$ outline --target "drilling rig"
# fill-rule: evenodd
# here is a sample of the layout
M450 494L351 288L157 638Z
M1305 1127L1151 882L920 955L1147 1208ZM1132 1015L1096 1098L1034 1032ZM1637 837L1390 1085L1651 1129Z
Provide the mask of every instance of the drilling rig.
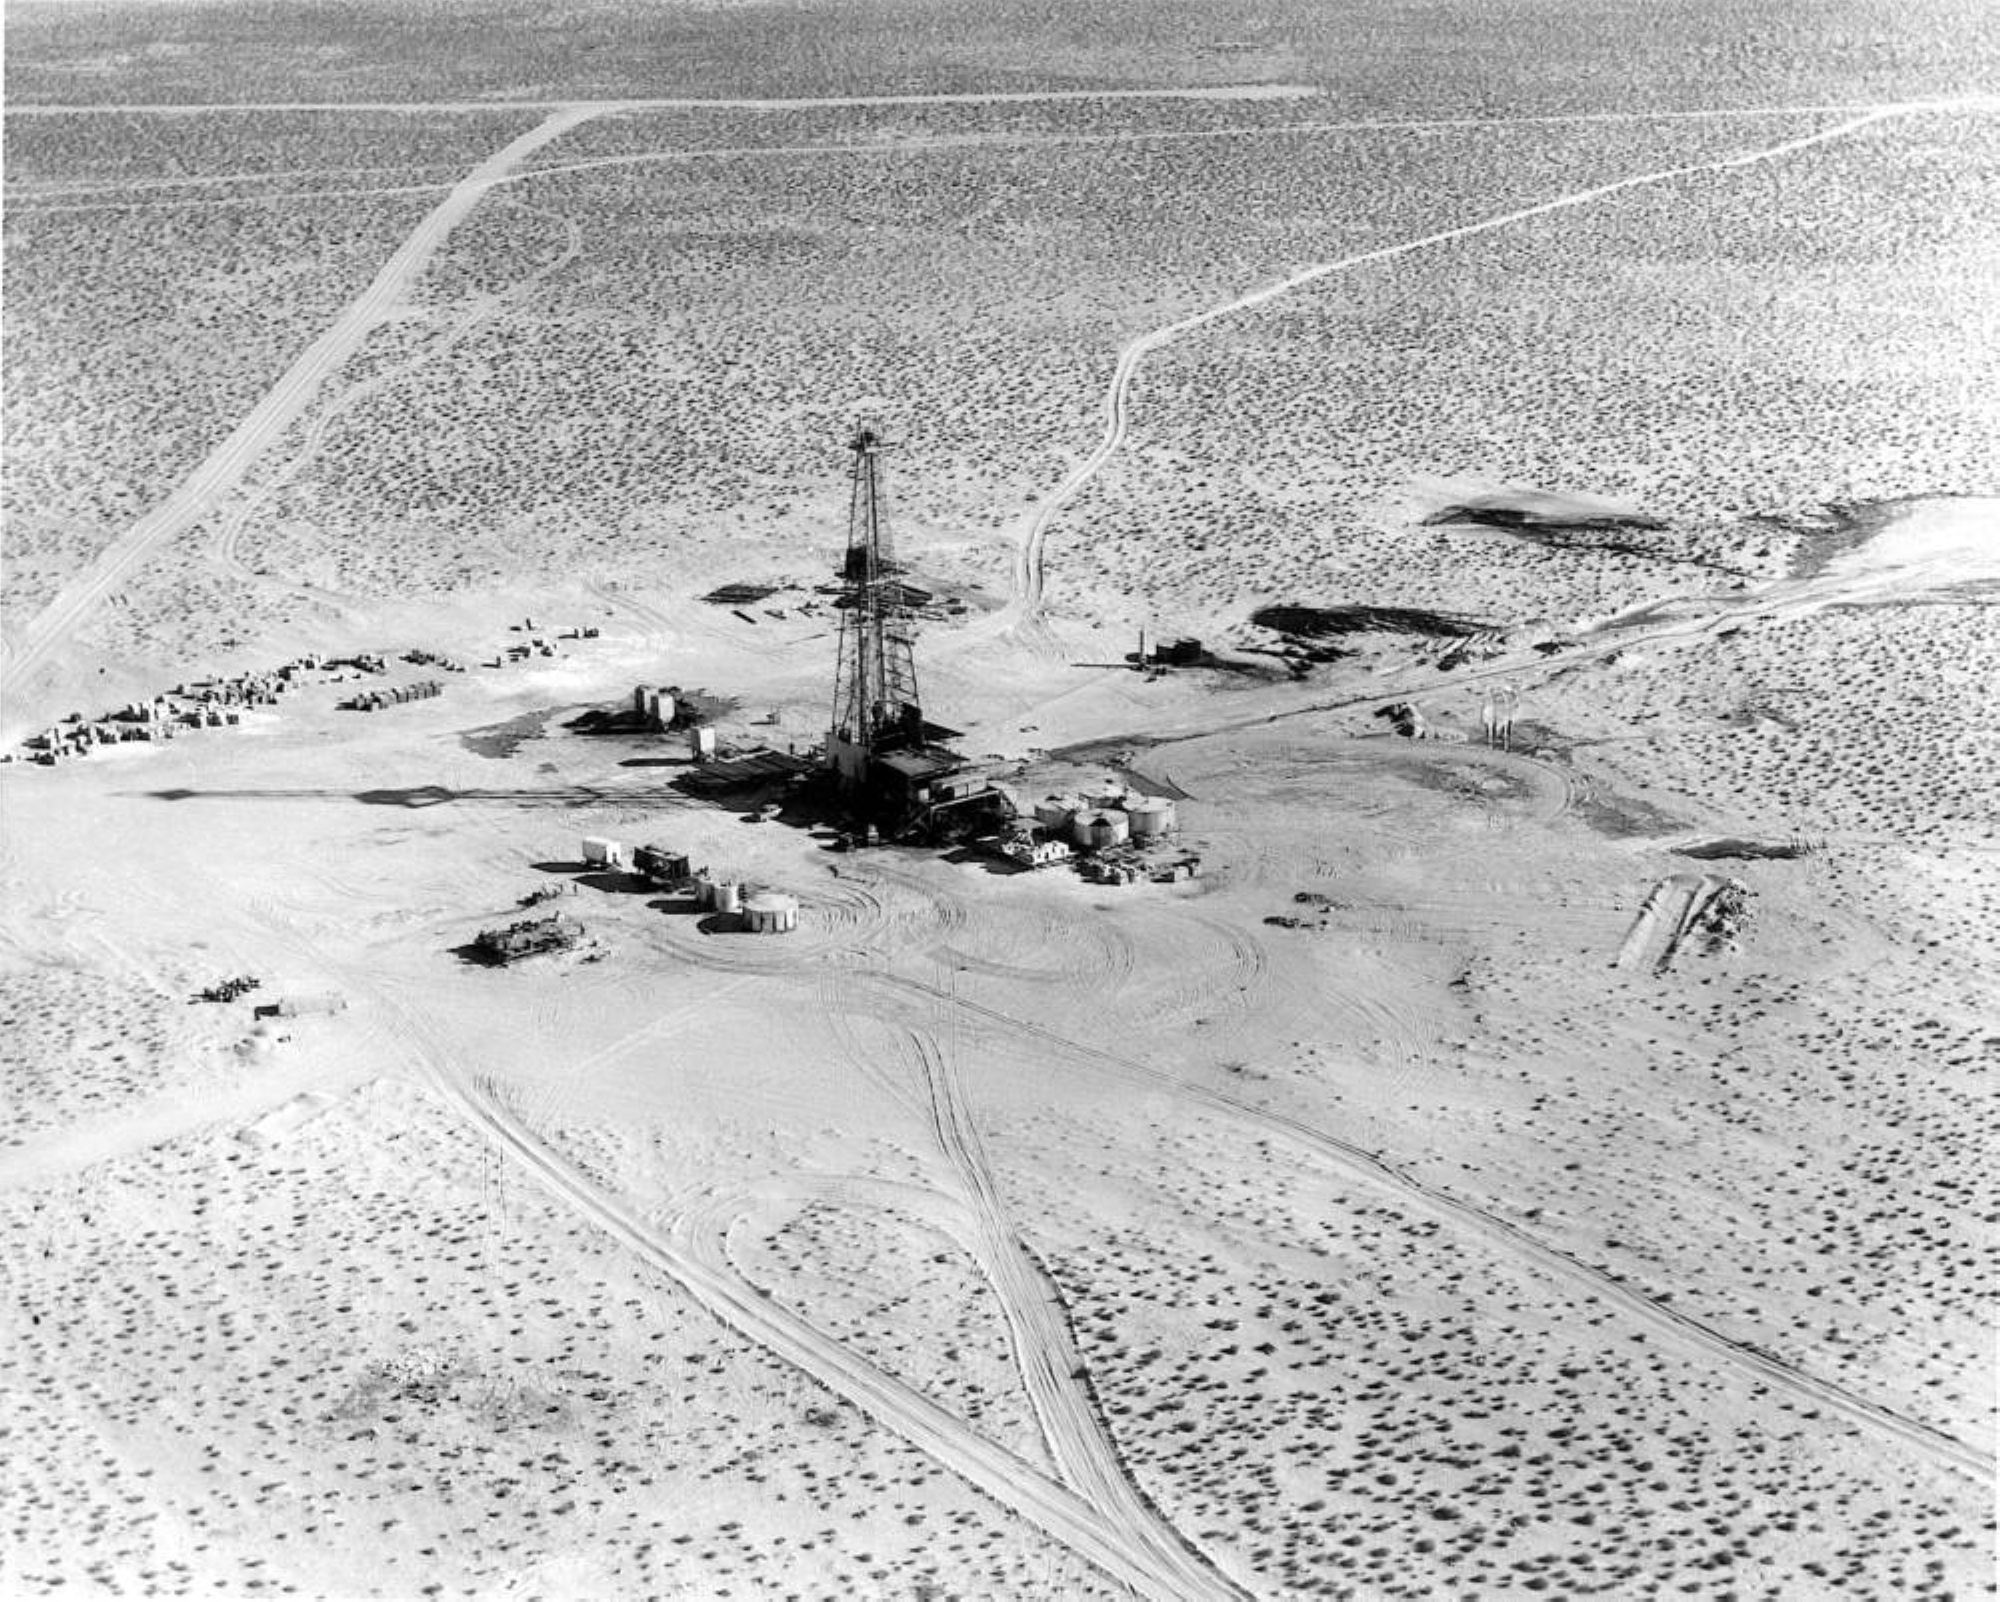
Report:
M947 813L963 814L966 823L996 796L984 775L970 772L965 758L945 743L957 733L924 720L913 659L910 592L894 557L882 463L886 443L875 424L863 422L848 443L852 454L849 535L840 577L842 618L832 720L826 747L826 766L856 817L896 834L935 832Z
M905 588L893 552L881 458L885 444L876 426L863 422L849 442L852 454L849 538L840 575L842 617L832 725L827 746L828 763L847 792L866 785L871 761L887 752L923 744L923 723L916 681Z

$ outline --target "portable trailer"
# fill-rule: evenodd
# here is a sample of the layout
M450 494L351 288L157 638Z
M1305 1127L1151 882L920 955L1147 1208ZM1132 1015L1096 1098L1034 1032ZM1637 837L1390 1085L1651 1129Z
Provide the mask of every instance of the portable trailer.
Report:
M691 860L687 855L673 852L662 846L648 844L637 847L632 856L632 870L656 885L664 887L677 887L688 882L692 876Z

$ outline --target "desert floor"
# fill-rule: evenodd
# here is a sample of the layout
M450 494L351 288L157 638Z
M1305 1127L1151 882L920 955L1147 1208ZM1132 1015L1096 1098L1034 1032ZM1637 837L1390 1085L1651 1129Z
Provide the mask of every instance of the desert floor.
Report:
M367 715L335 709L356 682L315 684L243 725L6 775L8 1143L0 1161L9 1231L9 1586L402 1594L1142 1594L1967 1593L1989 1561L1983 1121L1997 865L1990 816L1945 817L1991 714L1968 694L1953 732L1949 689L1899 672L1862 697L1859 623L1935 647L1993 580L1990 502L1923 506L1822 573L1605 627L1553 654L1516 644L1451 672L1394 636L1306 681L1074 668L1000 611L925 636L930 679L1027 796L1118 770L1176 790L1200 880L1114 890L906 850L836 853L829 833L679 795L680 742L571 732L566 717L646 679L729 691L725 737L804 742L822 711L824 619L734 615L685 597L535 602L604 631L550 661L453 677L443 697ZM574 860L588 832L660 840L805 903L792 936L708 933L683 905ZM560 882L598 947L493 971L453 953L529 889ZM1703 875L1740 878L1752 910L1733 943L1671 936ZM1522 688L1515 751L1481 743L1478 711L1492 682ZM1791 858L1715 860L1680 851L1718 838L1806 848ZM252 1022L254 1000L329 994L344 1012ZM1371 712L1416 698L1443 739L1399 739ZM199 985L243 971L264 988L230 1005L190 1005ZM1824 728L1808 789L1777 749ZM1744 716L1781 679L1784 722ZM1056 624L1080 661L1110 643Z
M1993 1589L1992 1074L2000 1062L2000 501L1993 498L1996 114L1944 74L1663 75L1617 115L1521 47L1512 110L1441 116L1342 79L1324 40L1204 56L1166 95L1082 96L1027 69L923 77L959 97L882 100L905 85L803 54L779 77L519 82L470 40L449 83L370 77L368 109L312 105L280 55L245 66L236 110L179 111L196 68L170 49L102 71L95 23L30 9L8 122L8 556L0 862L0 1205L9 1274L0 1319L0 1593L338 1597L1965 1597ZM925 708L1025 801L1113 776L1175 797L1198 879L1112 888L951 851L840 850L822 819L688 794L685 740L572 726L645 684L702 692L726 746L810 751L829 717L846 426L871 411L901 440L890 488L914 578L958 604L919 630ZM338 704L375 680L329 665L237 724L37 767L19 744L56 719L308 653L384 652L391 684L440 677L442 695L365 714ZM723 931L677 899L579 860L586 835L661 843L803 905L791 935ZM588 928L586 947L493 970L464 950L538 890ZM1125 664L1140 625L1209 641L1226 665L1146 675ZM1493 500L1592 512L1560 527L1439 514ZM1075 66L1100 87L1148 88L1100 38ZM741 608L700 598L738 580L775 587ZM189 999L233 974L261 983L226 1004ZM1316 638L1256 621L1321 607Z

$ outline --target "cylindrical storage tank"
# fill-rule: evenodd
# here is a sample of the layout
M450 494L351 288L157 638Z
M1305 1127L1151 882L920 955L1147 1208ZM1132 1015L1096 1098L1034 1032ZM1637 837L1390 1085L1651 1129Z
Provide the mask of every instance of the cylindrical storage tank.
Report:
M713 879L704 871L694 877L692 886L697 907L705 909L713 907L716 887Z
M654 692L651 710L653 718L663 730L672 723L677 711L677 704L672 689L663 687Z
M1079 845L1094 849L1101 849L1122 843L1129 838L1130 826L1123 812L1102 810L1080 813L1073 826L1073 837Z
M743 908L749 930L756 933L781 933L793 931L797 927L798 903L794 898L781 894L766 892L750 896L744 901Z
M1170 832L1175 827L1175 810L1173 800L1164 797L1142 796L1133 798L1126 809L1132 838L1140 841L1157 839Z
M1051 795L1035 803L1034 812L1037 823L1047 829L1061 830L1068 827L1079 809L1076 797Z
M690 753L697 762L704 762L713 758L716 751L716 736L713 728L704 726L692 730L690 736Z
M722 914L738 914L742 909L742 888L740 884L732 881L717 881L713 887L713 909Z

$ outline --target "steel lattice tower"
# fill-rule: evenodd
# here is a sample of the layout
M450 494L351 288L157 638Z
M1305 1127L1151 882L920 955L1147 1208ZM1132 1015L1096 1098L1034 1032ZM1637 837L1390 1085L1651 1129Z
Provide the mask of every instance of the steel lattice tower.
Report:
M922 724L904 590L893 554L881 460L884 442L874 425L863 422L849 443L853 454L849 537L842 573L844 614L841 627L829 760L849 784L861 781L869 758L878 752L922 740Z

